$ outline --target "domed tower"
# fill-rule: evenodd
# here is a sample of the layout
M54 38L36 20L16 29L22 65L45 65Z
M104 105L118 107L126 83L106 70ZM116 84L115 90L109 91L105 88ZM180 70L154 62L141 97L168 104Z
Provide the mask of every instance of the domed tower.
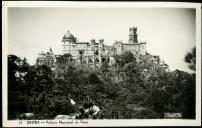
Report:
M71 54L73 49L72 48L73 44L74 46L76 42L76 38L68 31L63 37L62 42L62 48L63 46L62 50L62 54L67 54L65 53Z
M129 42L127 43L138 43L137 34L137 27L131 27L133 28L129 28L130 33L129 36Z

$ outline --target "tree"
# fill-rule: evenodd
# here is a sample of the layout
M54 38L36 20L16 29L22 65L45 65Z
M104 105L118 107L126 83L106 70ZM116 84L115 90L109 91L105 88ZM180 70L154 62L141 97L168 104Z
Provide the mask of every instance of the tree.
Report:
M93 73L88 76L88 80L90 84L99 84L101 82L98 77L95 73Z
M131 52L124 52L124 53L118 56L115 56L115 60L118 65L118 67L121 67L125 65L126 63L135 62L136 59L135 58Z
M194 119L195 117L196 112L195 110L196 96L195 98L196 92L196 77L195 73L191 75L189 74L186 75L185 83L186 85L184 88L183 92L182 92L184 97L183 98L183 105L184 103L183 114L184 112L183 118L189 118ZM188 52L185 56L184 61L185 59L185 62L189 64L189 68L194 71L196 71L196 47L194 47L191 52Z
M185 56L184 61L189 64L189 68L194 71L196 70L196 47L194 47L191 52L188 52Z
M56 61L57 65L62 65L67 64L72 61L72 57L74 57L70 54L63 54L65 55L61 55L57 57L56 56Z
M19 59L21 58L15 55L8 55L8 119L15 119L18 114L24 112L26 112L28 109L27 105L28 101L26 93L26 80L25 82L26 73L24 72L27 72L29 68L29 64L27 64L25 59L23 60Z

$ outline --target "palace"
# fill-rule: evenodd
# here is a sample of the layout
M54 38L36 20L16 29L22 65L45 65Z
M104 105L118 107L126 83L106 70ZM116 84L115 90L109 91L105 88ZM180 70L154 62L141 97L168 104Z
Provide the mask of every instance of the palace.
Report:
M112 60L115 55L120 55L124 53L125 52L129 51L135 55L136 57L140 55L146 55L146 42L144 42L138 41L137 27L131 27L133 28L129 28L129 39L127 43L123 43L122 41L117 41L116 40L112 47L104 44L104 39L99 39L97 43L95 39L92 39L88 42L78 42L78 39L72 34L69 31L63 36L62 41L62 54L69 54L71 55L73 60L77 63L81 63L89 65L100 66L103 61L107 59ZM50 49L50 51L46 53L42 52L38 54L37 63L37 65L41 65L44 64L49 66L54 65L56 60L57 56L53 54L52 49Z
M129 34L129 38L128 43L124 43L120 41L115 41L114 45L113 43L113 48L108 46L104 45L104 40L102 39L100 39L98 43L93 39L89 42L77 42L77 39L68 31L63 37L62 42L63 50L62 48L62 53L65 54L67 53L73 55L75 58L82 54L85 56L94 56L95 51L98 54L96 55L106 54L106 51L111 51L115 52L116 55L120 55L125 52L128 51L132 52L135 55L139 54L146 55L146 42L138 41L137 28L138 27L131 27L133 28L129 28L130 33Z
M141 61L140 58L146 58L153 63L159 64L160 65L164 65L165 68L168 69L168 65L167 65L159 59L159 56L157 56L149 55L146 50L146 42L143 42L138 40L137 27L131 27L133 28L129 28L129 38L128 42L124 43L121 41L115 41L113 45L109 46L104 44L104 39L99 39L97 43L95 39L92 39L88 42L79 42L77 38L72 34L68 31L63 37L62 40L62 56L63 55L68 53L71 58L71 62L75 64L83 64L94 67L101 66L102 63L107 60L112 64L115 62L114 58L116 55L120 55L124 53L125 52L131 52L137 59L137 61ZM37 63L37 65L42 65L44 64L50 67L54 66L56 62L58 57L61 56L61 55L54 55L51 48L50 48L49 52L46 53L42 52L38 54Z
M96 43L95 39L90 40L90 42L78 42L76 37L68 31L63 37L62 40L62 53L65 54L70 54L72 55L74 60L82 61L80 60L81 56L83 61L85 61L85 63L90 64L92 63L96 65L97 64L101 64L103 56L104 57L112 57L116 55L120 55L127 51L128 51L132 52L135 56L144 55L146 55L146 42L139 42L138 39L137 31L137 27L131 27L133 28L129 28L129 38L128 43L123 43L120 41L115 41L115 43L111 46L104 45L104 41L105 40L101 39L97 42Z
M145 68L143 72L141 73L146 74L145 80L146 79L148 79L151 74L154 70L162 68L166 70L167 71L169 71L169 66L162 60L161 60L159 56L151 55L146 51L146 42L138 41L137 27L131 27L133 28L129 28L129 38L127 42L117 41L116 40L112 46L106 45L104 43L104 39L99 39L98 42L94 39L92 39L88 42L79 42L77 38L72 34L68 30L67 32L62 38L61 42L62 50L61 48L62 54L63 55L58 55L54 54L51 48L48 52L42 52L38 54L38 56L36 66L45 65L51 68L51 70L55 72L56 77L61 76L59 75L56 67L60 67L62 68L66 66L66 64L70 64L94 68L99 67L105 62L108 62L108 65L112 68L110 69L115 69L114 63L116 65L115 56L124 54L126 52L131 52L134 56L136 59L137 63L145 63L145 62L150 65L153 65L148 68ZM124 72L120 71L120 75L121 73L123 78L124 76ZM119 77L115 77L114 79L119 79Z

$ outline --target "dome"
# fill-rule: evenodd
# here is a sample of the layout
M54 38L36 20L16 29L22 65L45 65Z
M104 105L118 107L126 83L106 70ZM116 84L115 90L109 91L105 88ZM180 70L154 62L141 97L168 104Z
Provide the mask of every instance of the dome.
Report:
M63 39L74 39L74 37L68 30L68 34L67 32L63 37Z

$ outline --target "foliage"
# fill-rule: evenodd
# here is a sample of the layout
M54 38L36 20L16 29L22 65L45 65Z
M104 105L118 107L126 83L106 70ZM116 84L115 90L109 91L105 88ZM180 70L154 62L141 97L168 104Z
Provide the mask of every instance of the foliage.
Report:
M190 69L195 71L196 69L196 65L195 67L196 63L196 47L194 47L191 52L188 52L185 57L184 60L185 62L189 64L189 67Z
M30 112L35 114L35 119L52 119L59 114L67 115L78 112L78 108L84 104L88 100L92 100L101 110L104 115L104 118L113 118L112 113L117 111L120 119L129 119L133 118L140 119L148 119L163 118L163 113L168 112L180 112L183 114L183 118L195 118L195 76L185 72L177 70L170 72L166 71L163 67L157 64L149 62L149 55L142 56L138 58L134 56L129 51L119 56L115 56L115 67L109 65L109 61L103 62L100 68L96 68L86 67L82 65L75 65L71 59L72 56L67 54L57 57L56 70L52 70L45 65L35 66L37 65L31 66L26 62L26 59L21 59L14 55L8 55L8 119L14 119L22 113ZM193 62L193 56L188 55L187 60L188 63ZM76 102L76 105L71 105L70 98ZM22 75L18 77L16 75L17 72Z

